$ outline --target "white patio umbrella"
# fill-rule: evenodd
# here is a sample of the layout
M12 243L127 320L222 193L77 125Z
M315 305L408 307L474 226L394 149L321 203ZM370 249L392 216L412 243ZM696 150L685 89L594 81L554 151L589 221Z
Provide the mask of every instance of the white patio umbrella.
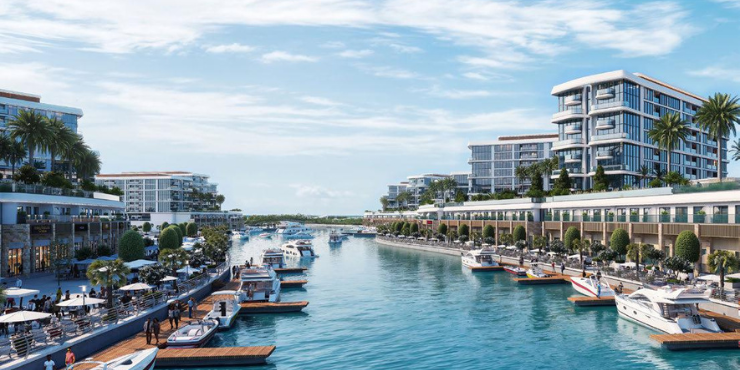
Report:
M192 267L190 266L186 266L176 271L179 273L188 274L186 275L191 275L196 272L198 272L201 270Z
M101 304L106 302L106 300L97 298L85 297L86 298L81 297L77 297L69 300L63 301L57 304L57 306L64 307L77 307L89 305Z
M709 274L711 275L703 275L696 278L697 280L710 281L718 283L720 281L720 277L719 276L714 274Z
M121 290L128 291L149 290L153 288L153 287L147 284L141 283L133 283L135 284L131 284L118 288Z
M161 279L160 280L160 281L164 282L171 281L175 281L179 279L176 277L171 276L167 276Z
M14 323L25 322L43 319L47 318L52 315L48 313L37 312L33 311L27 311L23 310L1 316L0 317L0 323Z
M9 288L5 290L6 299L7 298L19 299L18 306L22 305L23 298L39 294L39 290L21 288L13 287L14 288Z
M133 261L124 263L129 269L138 269L148 265L157 264L157 262L148 260L141 259Z

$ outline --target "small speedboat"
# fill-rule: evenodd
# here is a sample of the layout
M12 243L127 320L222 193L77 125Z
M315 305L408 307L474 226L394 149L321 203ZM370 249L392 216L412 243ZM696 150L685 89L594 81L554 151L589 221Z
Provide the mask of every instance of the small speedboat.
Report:
M592 275L586 278L578 277L571 277L570 280L574 289L581 294L591 297L615 297L615 292L609 285L609 284L596 278L596 276Z
M329 236L329 244L334 244L332 245L341 244L345 237L341 234L334 232L332 232Z
M271 233L263 232L265 233L261 233L260 232L259 237L266 239L270 239L272 236L272 234Z
M211 340L219 326L219 321L211 319L192 321L185 326L177 330L168 337L167 342L167 347L182 348L197 348L203 346Z
M537 263L533 263L530 268L526 272L527 277L532 278L544 278L551 277L551 275L545 273L542 269Z
M523 268L516 266L505 265L503 269L507 272L516 276L527 276L527 271Z
M203 318L207 320L216 320L219 322L218 327L219 330L226 330L232 327L235 320L239 313L240 309L239 300L237 296L238 292L231 290L215 291L211 296L213 297L213 309Z
M74 363L74 367L85 364L90 364L94 370L150 370L154 368L157 354L159 349L155 347L149 349L141 350L130 354L124 355L107 362L97 361L93 359L78 362Z
M286 257L303 258L310 258L319 257L315 253L312 246L311 242L307 240L298 240L291 243L282 244L281 249Z
M249 234L248 233L244 233L240 231L233 231L232 234L232 240L244 240L249 238Z
M304 232L300 231L302 232L298 232L291 234L282 234L283 238L288 239L312 239L315 237L308 232Z

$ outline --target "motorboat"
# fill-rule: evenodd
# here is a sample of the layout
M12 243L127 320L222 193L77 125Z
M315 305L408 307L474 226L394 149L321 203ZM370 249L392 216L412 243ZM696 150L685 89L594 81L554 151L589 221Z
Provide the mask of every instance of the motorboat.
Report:
M615 296L616 305L620 316L640 324L669 334L692 333L715 333L722 332L715 320L711 318L700 316L698 310L698 304L710 303L711 289L704 289L696 287L677 287L668 285L661 287L653 288L649 287L640 289L628 295L620 294Z
M341 244L345 237L341 234L334 231L332 231L329 236L329 244L332 244L336 245L337 244Z
M265 233L260 233L258 236L261 238L265 239L269 239L273 236L272 235L271 233L263 232Z
M347 230L342 230L341 232L343 235L359 237L375 237L377 234L376 228L357 227L351 229Z
M173 332L167 339L167 344L168 348L196 348L201 347L208 343L215 334L219 326L219 320L209 319L204 319L202 320L195 320L191 321L186 325Z
M315 253L312 246L311 242L308 240L298 240L293 242L282 244L281 249L285 257L302 258L310 258L319 257Z
M306 234L310 235L312 229L300 223L287 221L288 222L281 222L277 229L276 233L283 237L292 237L298 234ZM304 236L300 238L305 239Z
M240 287L237 295L239 302L278 302L279 300L281 285L276 273L273 269L265 267L252 267L240 270Z
M217 291L211 294L213 301L213 305L212 309L203 319L217 320L219 322L218 327L219 330L226 330L232 327L240 310L238 292L231 290L224 290L222 291Z
M260 257L261 259L261 263L273 269L278 268L285 268L285 263L282 249L272 248L271 249L267 249L263 251Z
M257 234L262 232L264 228L252 226L247 228L247 232L250 234Z
M77 362L73 365L76 367L85 364L91 365L93 370L150 370L154 368L157 354L159 349L155 347L149 349L141 350L118 357L110 361L104 362L91 359Z
M248 233L244 233L240 231L232 231L232 232L231 236L232 240L244 240L249 238L249 234Z
M604 297L615 297L615 292L606 281L599 279L594 275L585 278L581 277L570 277L570 280L574 289L578 292L586 296L599 298Z
M499 264L496 260L497 255L496 255L494 250L490 248L482 248L484 249L479 249L463 252L462 257L462 264L469 268L477 268L499 266Z
M536 263L532 263L530 267L526 272L527 277L532 278L544 278L551 277L551 275L545 273L540 266Z
M507 265L502 269L507 272L516 276L527 276L527 272L528 271L523 268L518 266L513 266Z
M310 239L314 238L314 236L307 232L297 232L299 233L289 234L284 234L282 235L284 239Z

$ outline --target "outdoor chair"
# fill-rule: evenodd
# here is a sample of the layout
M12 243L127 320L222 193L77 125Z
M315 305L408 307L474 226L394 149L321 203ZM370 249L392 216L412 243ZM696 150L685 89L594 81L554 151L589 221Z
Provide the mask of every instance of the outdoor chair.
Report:
M33 347L39 347L48 345L48 339L47 334L41 329L36 330L32 331L32 337L33 341L32 343Z
M12 336L10 340L11 344L11 354L9 355L11 358L14 352L16 356L25 358L31 350L31 337L24 334Z
M55 326L50 326L46 328L46 332L48 336L49 340L53 341L57 341L57 340L61 341L63 336L63 331L60 325L53 325Z

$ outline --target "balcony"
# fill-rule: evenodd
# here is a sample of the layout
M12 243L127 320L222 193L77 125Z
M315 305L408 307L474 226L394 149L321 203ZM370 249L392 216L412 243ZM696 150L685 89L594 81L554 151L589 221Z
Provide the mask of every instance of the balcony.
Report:
M615 94L615 89L612 87L608 88L602 89L597 90L595 98L598 100L609 99L614 98Z
M615 119L613 118L599 118L596 123L595 130L600 130L613 129L615 125Z
M583 174L583 170L580 168L567 168L569 175L578 174ZM559 169L553 171L553 176L558 176L561 172L561 170Z
M596 160L604 160L613 159L614 155L614 151L606 149L596 150Z
M580 163L582 159L582 155L580 154L569 154L564 156L564 163Z
M583 139L578 138L580 139L569 139L558 141L553 143L552 150L558 150L563 149L567 147L580 146L584 146Z
M616 141L620 141L626 139L627 139L627 133L613 133L615 134L599 135L591 136L591 142L600 142L612 140Z
M568 109L554 114L553 115L551 121L553 123L558 123L566 120L578 118L584 118L583 109L580 107L572 107Z
M616 164L614 165L602 165L602 168L603 166L605 172L616 171L625 171L634 172L627 167L627 165L621 164ZM596 172L598 166L594 166L592 167L591 168L591 172Z
M564 101L564 105L569 106L576 106L581 104L582 102L582 98L581 94L576 94L578 95L573 95L565 97Z
M612 102L597 104L591 106L591 114L595 113L599 113L602 111L612 108L616 108L629 107L628 102L624 101L615 101L617 102Z
M564 133L568 135L581 133L582 129L582 128L581 124L573 124L565 127L564 132Z

